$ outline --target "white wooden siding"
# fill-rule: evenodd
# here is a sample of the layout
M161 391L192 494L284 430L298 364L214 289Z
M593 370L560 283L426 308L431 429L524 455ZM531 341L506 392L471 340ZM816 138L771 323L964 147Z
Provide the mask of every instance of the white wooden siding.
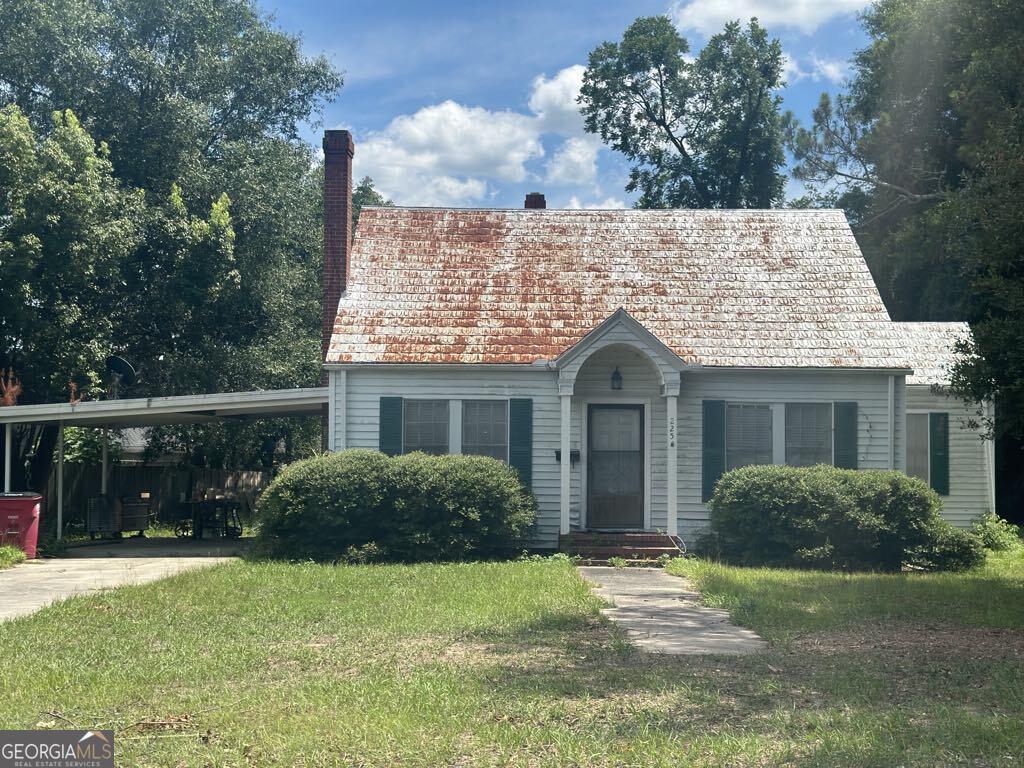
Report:
M978 420L976 408L960 400L933 393L929 385L911 385L906 388L907 412L945 412L949 414L949 495L943 497L943 517L958 527L966 527L991 507L990 498L992 475L986 456L986 445L978 431L968 426L968 419Z
M556 372L541 368L504 369L468 366L441 370L386 368L349 368L345 380L346 406L333 409L344 425L335 424L335 436L346 434L347 446L377 449L379 442L379 400L380 396L433 397L448 399L530 397L533 401L533 484L539 507L536 546L556 547L559 525L560 468L554 456L560 441L560 415ZM860 468L888 468L888 378L886 374L836 371L723 371L707 369L683 373L678 408L679 515L681 536L690 537L707 525L707 511L701 500L701 401L705 399L765 403L850 401L858 402L858 461ZM660 393L658 371L636 349L616 345L592 354L578 374L572 408L571 447L580 450L585 400L649 400L652 408L644 417L651 419L651 528L667 529L665 418L665 400ZM903 467L905 450L898 445L905 428L903 381L896 380L897 463ZM581 499L581 464L572 465L572 525L580 525ZM957 482L960 448L954 448L951 436L951 484ZM623 377L623 389L614 393L610 388L610 376L617 364ZM951 435L957 422L951 418Z
M559 467L554 454L560 439L560 418L556 374L543 368L531 370L489 369L482 366L466 366L466 369L430 370L404 370L392 368L349 368L346 383L348 401L346 430L348 447L377 449L379 445L379 398L383 396L434 397L439 399L528 397L533 399L533 487L539 506L536 546L557 547L559 524ZM578 495L578 465L573 471Z
M889 469L889 383L887 374L855 371L736 371L704 369L683 374L679 405L679 530L681 536L691 538L707 525L708 515L706 507L701 501L702 401L708 399L757 403L815 402L854 401L858 403L858 468ZM896 425L903 423L903 397L896 397ZM897 381L896 392L902 389Z

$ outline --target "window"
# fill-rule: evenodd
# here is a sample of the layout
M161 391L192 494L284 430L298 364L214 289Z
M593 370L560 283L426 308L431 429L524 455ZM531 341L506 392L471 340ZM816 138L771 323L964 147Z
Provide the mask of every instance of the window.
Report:
M907 415L907 444L906 473L911 476L919 478L927 483L930 483L929 417L928 413L913 413Z
M787 403L785 407L785 461L787 465L800 467L821 464L832 464L832 403Z
M462 453L467 454L489 456L504 461L508 461L508 403L504 400L464 400L463 405L462 432Z
M772 464L772 408L768 405L738 404L728 404L726 412L726 468L729 470L753 464Z
M403 452L420 451L431 454L447 454L449 449L449 404L447 400L434 400L404 399Z

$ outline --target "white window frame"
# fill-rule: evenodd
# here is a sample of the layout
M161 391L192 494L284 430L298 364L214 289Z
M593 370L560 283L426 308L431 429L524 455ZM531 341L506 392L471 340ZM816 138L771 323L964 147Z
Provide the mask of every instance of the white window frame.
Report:
M830 463L835 466L835 401L822 400L767 401L747 399L732 399L726 401L726 433L724 437L726 461L728 467L728 442L727 438L728 428L728 405L754 405L767 406L771 409L772 417L772 465L786 466L785 421L785 412L787 405L829 405L831 412L831 421L830 428L831 440Z
M723 437L723 443L725 451L725 470L730 472L728 458L729 453L728 438L728 414L730 405L743 406L754 406L767 407L771 415L771 429L772 445L771 449L772 459L772 464L778 464L778 431L777 426L778 414L776 406L779 404L757 401L745 401L736 400L732 401L726 401L724 427L725 425L725 433Z
M952 412L948 410L938 409L906 409L906 415L908 424L910 415L925 415L929 417L926 420L927 431L926 429L927 441L926 449L927 455L927 478L924 479L931 489L931 460L932 450L931 445L932 435L930 415L934 413L946 414L949 420L950 427L949 430L951 436L953 420ZM905 427L906 439L906 450L909 456L909 428ZM950 457L950 494L952 494L952 460ZM906 475L906 462L904 462L904 472Z
M505 454L502 460L507 464L509 463L510 443L510 398L504 397L479 397L475 398L467 398L452 402L458 402L458 409L459 413L457 426L452 419L452 430L458 430L459 452L462 453L463 413L463 408L464 402L503 402L505 405ZM479 454L465 454L468 455L481 455Z
M835 467L835 401L788 401L781 404L783 432L785 431L785 409L790 405L828 405L830 409L830 455L829 462L831 466ZM783 433L782 444L782 451L780 464L786 465L785 456L786 447L785 444L785 436Z
M449 436L447 453L441 455L450 455L452 452L452 436L451 431L452 409L452 402L449 398L439 397L422 396L416 397L406 397L402 396L402 443L401 447L403 455L407 453L406 440L406 402L411 400L420 401L444 401L448 402L449 416Z
M427 395L415 395L411 396L401 395L403 402L402 429L402 453L406 453L405 416L405 400L443 400L448 402L449 412L449 428L448 451L446 455L462 455L462 403L467 400L494 401L504 401L506 405L506 456L505 461L507 465L510 448L510 439L511 423L508 417L512 396L489 396L485 395L466 397L442 397Z

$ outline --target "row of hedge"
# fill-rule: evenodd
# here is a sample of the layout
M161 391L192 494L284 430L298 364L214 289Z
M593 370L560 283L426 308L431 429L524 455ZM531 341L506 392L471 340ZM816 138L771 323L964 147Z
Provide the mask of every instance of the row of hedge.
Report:
M434 456L418 453L389 457L376 451L352 449L319 456L290 465L273 481L259 502L258 513L263 548L272 555L326 560L387 561L450 560L489 556L509 551L516 540L527 534L536 519L533 495L523 487L516 472L505 463L486 457L456 455Z
M981 540L969 532L954 528L940 516L941 500L923 481L895 471L846 470L824 465L806 468L779 466L750 466L728 472L719 479L709 504L711 534L705 546L723 559L745 565L789 566L831 569L899 571L905 564L934 570L961 570L979 565L985 558Z

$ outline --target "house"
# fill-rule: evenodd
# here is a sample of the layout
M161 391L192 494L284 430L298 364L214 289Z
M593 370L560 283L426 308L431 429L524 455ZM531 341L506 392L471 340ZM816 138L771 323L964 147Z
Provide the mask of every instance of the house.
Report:
M528 195L525 209L363 208L356 237L351 230L353 142L347 131L328 131L325 135L325 239L323 345L328 393L328 446L377 448L389 454L414 451L486 454L509 461L533 490L540 506L536 545L554 547L561 536L577 530L656 531L689 537L707 524L706 503L721 473L750 463L827 464L850 468L905 469L909 426L919 440L920 410L962 413L961 407L918 391L933 374L939 350L928 347L926 363L914 359L923 349L913 328L891 321L843 213L829 210L548 210L540 194ZM959 484L952 521L963 524L992 505L978 465L949 468L950 491ZM939 448L955 421L929 417L931 439ZM919 472L919 447L915 441L909 454ZM930 469L933 484L942 480L939 462ZM946 453L954 464L965 454L958 449Z
M949 383L949 371L955 360L953 346L970 335L966 323L909 322L897 324L907 336L914 372L906 378L906 409L907 441L905 462L902 466L907 473L925 479L942 497L945 517L956 526L967 527L982 511L995 511L995 443L991 440L981 438L984 424L995 419L992 403L972 404L949 396L942 389Z

